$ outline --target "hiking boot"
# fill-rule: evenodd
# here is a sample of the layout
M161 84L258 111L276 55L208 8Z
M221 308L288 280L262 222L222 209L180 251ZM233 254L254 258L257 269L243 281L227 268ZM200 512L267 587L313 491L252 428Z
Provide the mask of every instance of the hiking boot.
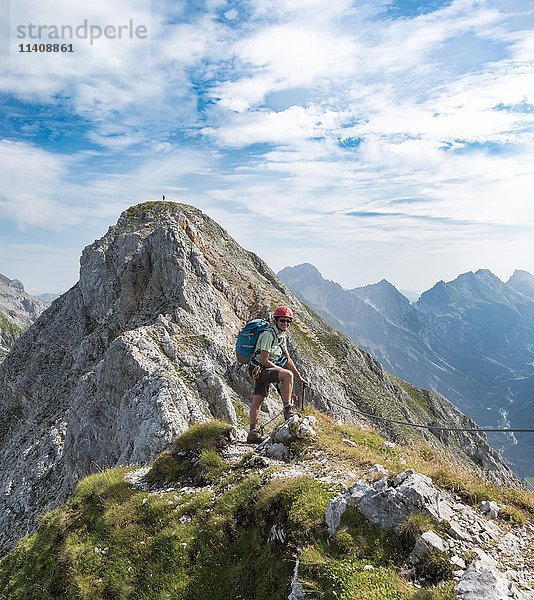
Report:
M266 440L268 436L264 435L261 434L259 430L254 429L254 430L249 431L247 438L247 443L254 444L259 444Z
M285 405L284 408L283 414L284 418L286 421L291 417L298 414L297 412L292 405Z

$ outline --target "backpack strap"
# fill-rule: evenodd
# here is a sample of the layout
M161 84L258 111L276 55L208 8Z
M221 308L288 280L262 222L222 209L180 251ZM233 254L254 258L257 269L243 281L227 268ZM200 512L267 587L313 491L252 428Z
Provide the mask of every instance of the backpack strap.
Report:
M273 337L273 342L277 344L278 346L283 347L279 340L276 332L273 326L269 325L265 330L270 332ZM283 355L275 365L282 367L287 363L287 357L284 348L282 348L283 352ZM263 366L256 357L260 353L255 353L253 357L249 363L256 365Z

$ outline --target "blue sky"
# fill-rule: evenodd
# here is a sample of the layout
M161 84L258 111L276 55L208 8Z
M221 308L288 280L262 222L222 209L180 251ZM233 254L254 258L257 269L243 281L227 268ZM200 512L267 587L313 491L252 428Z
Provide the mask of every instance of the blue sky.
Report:
M534 273L534 0L262 0L186 2L96 0L90 4L60 0L13 0L1 23L3 38L9 40L0 56L0 273L22 280L29 292L63 291L77 281L79 257L83 247L102 235L128 205L161 198L193 204L215 219L243 246L258 253L274 270L303 262L313 262L325 276L349 288L387 279L399 288L421 291L470 270L488 268L505 281L517 267ZM72 45L74 53L20 53L18 44L58 42L29 38L28 24L75 28L86 21L90 27L115 27L129 23L146 28L147 35L138 37L58 40Z

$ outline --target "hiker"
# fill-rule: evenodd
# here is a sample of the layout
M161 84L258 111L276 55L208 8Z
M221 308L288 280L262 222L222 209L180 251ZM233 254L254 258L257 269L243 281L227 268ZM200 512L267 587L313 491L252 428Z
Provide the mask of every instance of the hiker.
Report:
M288 352L287 345L287 333L293 318L293 311L286 306L278 306L272 316L272 326L262 332L259 336L254 349L254 354L249 366L249 374L255 381L255 385L252 402L250 409L250 429L247 439L248 443L260 443L265 439L258 430L258 424L261 405L267 397L271 383L275 383L282 400L284 407L284 416L286 420L295 413L291 403L293 394L294 376L304 385L308 384L296 367Z

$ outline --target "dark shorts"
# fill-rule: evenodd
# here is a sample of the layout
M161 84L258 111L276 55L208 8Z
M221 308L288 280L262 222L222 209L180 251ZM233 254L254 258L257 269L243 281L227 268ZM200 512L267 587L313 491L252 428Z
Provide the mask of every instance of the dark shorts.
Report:
M269 392L269 388L271 383L278 383L279 379L279 373L281 369L279 367L273 368L269 368L261 367L261 373L258 379L255 379L255 385L253 394L262 396L267 397ZM250 374L255 365L249 365L249 374Z

